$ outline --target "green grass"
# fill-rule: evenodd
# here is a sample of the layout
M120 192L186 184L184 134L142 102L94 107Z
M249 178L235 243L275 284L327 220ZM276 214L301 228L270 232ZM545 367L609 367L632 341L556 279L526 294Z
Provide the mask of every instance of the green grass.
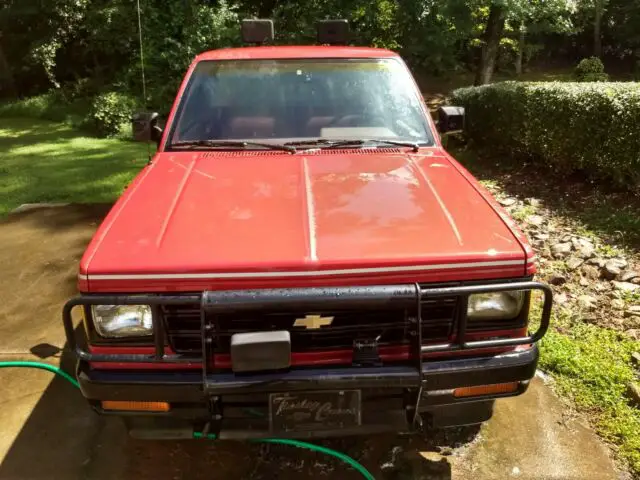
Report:
M528 217L532 215L536 214L536 208L530 205L524 205L519 208L513 211L512 217L518 221L524 221Z
M8 102L0 103L0 118L32 118L52 121L66 123L73 126L79 126L82 122L85 115L89 108L89 99L80 99L72 101L66 101L61 95L51 92L36 96L12 101Z
M119 196L126 185L144 165L147 159L147 145L118 140L89 138L69 125L30 118L0 118L0 218L22 203L51 202L64 202L83 203L112 202Z
M640 409L631 405L627 390L628 383L634 380L636 374L631 358L632 352L640 350L640 343L612 330L583 322L579 311L571 312L564 308L555 307L552 322L553 327L542 341L540 367L555 378L558 393L572 399L577 407L588 414L600 435L614 446L620 459L628 464L633 474L640 479ZM585 185L563 178L556 178L540 169L511 164L486 152L480 153L471 148L452 148L450 152L478 178L487 179L511 196L540 198L555 216L567 218L577 225L576 233L591 238L607 238L635 253L640 245L640 221L638 217L638 199L629 194L613 194L600 190L592 184ZM597 250L600 255L611 257L620 253L620 249L603 243ZM637 293L619 294L628 304L637 302L640 297ZM546 264L549 271L562 271L566 267L563 261ZM525 206L513 217L522 221L529 214Z
M52 90L47 93L31 97L4 102L0 102L0 118L30 118L42 120L47 120L68 125L85 132L86 135L93 136L115 138L126 140L132 137L130 121L126 121L119 126L118 131L114 133L109 129L105 130L105 124L114 122L114 117L120 120L120 109L111 104L100 111L101 121L96 120L96 115L92 115L92 103L96 102L104 106L105 99L92 98L87 96L74 96L69 91L59 90ZM115 94L116 102L136 102L125 95ZM127 107L123 105L123 111L127 111Z
M628 305L635 305L640 304L640 292L639 292L620 291L619 294L620 298ZM640 345L638 345L638 349L640 350Z
M630 400L627 394L627 385L634 379L635 374L630 355L639 348L638 343L615 331L572 320L567 313L558 313L553 321L562 333L553 328L541 342L541 355L540 366L546 371L550 372L556 381L556 388L558 392L571 398L577 406L589 413L598 432L602 437L614 445L620 459L626 462L635 475L640 475L640 410L630 404Z
M607 258L615 257L616 256L622 254L622 253L619 249L607 244L597 245L596 251L597 255Z

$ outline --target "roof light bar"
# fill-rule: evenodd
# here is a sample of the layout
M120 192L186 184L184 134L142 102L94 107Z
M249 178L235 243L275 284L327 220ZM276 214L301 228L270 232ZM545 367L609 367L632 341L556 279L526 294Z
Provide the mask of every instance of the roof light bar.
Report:
M325 20L318 22L317 31L318 42L321 44L338 45L346 45L349 40L349 22L345 19L336 19L334 20Z
M242 38L245 43L257 44L261 44L273 41L274 35L274 28L273 21L269 19L244 19L241 25Z

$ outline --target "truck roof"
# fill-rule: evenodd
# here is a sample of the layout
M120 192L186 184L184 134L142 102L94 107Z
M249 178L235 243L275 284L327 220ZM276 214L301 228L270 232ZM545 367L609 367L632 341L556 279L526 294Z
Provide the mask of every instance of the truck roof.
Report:
M256 47L250 47L232 48L213 50L202 53L196 57L195 61L210 60L234 60L257 59L314 58L379 58L400 57L397 53L389 50L376 48L341 46L258 46Z

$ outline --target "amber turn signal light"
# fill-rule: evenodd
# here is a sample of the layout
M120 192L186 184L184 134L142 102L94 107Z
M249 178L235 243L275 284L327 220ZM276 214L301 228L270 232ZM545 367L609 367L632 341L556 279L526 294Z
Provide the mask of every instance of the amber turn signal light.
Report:
M104 410L131 411L165 412L169 412L170 408L169 403L165 402L131 401L102 401L101 405Z
M467 387L456 388L453 393L454 397L467 397L488 395L495 394L512 393L517 391L518 387L518 382L511 382L509 383L505 383Z

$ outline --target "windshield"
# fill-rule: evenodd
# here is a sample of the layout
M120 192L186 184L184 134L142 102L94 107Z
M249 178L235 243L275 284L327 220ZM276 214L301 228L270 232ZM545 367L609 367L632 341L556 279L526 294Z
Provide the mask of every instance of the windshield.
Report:
M403 63L395 59L293 59L261 60L203 61L196 66L180 104L170 136L170 146L182 142L230 140L293 142L319 138L356 140L381 139L412 142L416 144L430 144L432 139L415 84Z

